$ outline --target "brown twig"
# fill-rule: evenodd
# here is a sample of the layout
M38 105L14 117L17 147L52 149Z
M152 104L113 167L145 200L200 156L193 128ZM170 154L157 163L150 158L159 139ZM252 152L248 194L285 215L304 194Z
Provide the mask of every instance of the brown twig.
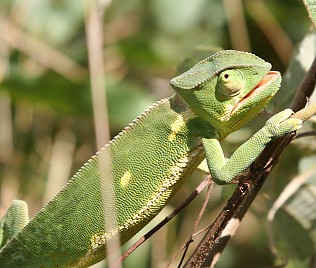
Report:
M299 133L296 138L296 139L301 138L313 136L316 136L316 130L309 130L311 131L302 132L304 133Z
M180 268L183 262L187 252L190 245L193 241L193 238L197 230L198 226L198 225L200 222L206 209L208 202L209 201L214 184L214 183L211 179L210 174L208 177L211 183L209 184L204 202L200 211L194 225L190 236L188 240L185 245L183 254L178 266ZM180 252L179 250L178 252Z

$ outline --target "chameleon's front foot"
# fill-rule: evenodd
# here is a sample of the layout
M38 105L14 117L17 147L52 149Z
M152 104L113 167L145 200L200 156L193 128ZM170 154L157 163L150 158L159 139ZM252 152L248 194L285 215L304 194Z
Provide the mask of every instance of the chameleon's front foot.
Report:
M290 109L286 109L286 110L280 112L269 119L266 123L264 129L266 133L266 135L270 138L278 138L297 130L301 128L302 126L303 121L300 119L294 118L290 118L290 117L293 113L294 112Z

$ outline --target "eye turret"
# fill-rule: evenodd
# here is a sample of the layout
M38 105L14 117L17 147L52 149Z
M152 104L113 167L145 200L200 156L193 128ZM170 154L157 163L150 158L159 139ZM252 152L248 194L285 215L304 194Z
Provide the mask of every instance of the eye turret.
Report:
M238 70L225 70L219 74L217 82L216 89L217 90L224 95L230 97L238 95L242 88L243 88L245 84L245 80L242 73Z

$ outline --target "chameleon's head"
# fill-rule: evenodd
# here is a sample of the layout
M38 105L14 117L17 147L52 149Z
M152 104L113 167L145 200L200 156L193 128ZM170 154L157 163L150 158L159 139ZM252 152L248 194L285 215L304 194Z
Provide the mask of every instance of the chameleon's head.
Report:
M241 127L247 123L265 106L278 90L281 82L280 72L270 71L271 65L260 58L250 53L228 50L226 51L221 51L198 63L188 71L172 79L171 84L179 95L184 99L195 113L214 126L217 130L220 138L224 138L230 133Z

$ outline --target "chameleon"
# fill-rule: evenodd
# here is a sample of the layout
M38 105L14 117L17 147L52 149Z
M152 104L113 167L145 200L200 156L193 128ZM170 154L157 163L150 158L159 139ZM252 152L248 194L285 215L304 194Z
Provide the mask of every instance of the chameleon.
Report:
M227 184L239 174L245 172L269 142L298 129L303 125L300 119L290 118L293 112L289 109L280 112L268 119L263 127L236 149L229 159L225 159L220 141L252 120L266 105L280 88L281 76L279 72L271 70L271 64L251 53L231 50L223 50L212 55L198 63L188 70L169 81L175 91L174 95L156 102L146 110L99 151L74 175L58 194L27 223L26 203L16 200L0 222L0 267L87 267L107 257L106 243L119 236L121 245L130 239L155 217L205 158L213 180L219 184ZM18 207L24 207L20 213Z

